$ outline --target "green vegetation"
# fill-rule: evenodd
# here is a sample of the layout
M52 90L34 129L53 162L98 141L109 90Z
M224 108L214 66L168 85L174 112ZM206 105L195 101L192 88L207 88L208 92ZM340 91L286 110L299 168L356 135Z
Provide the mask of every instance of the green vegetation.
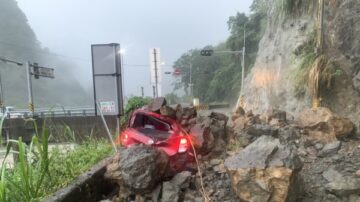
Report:
M278 0L283 2L283 10L287 16L299 16L303 14L303 13L307 13L312 11L314 7L314 4L316 4L316 1L312 0Z
M259 42L263 35L266 25L266 20L267 2L264 0L255 0L251 7L251 13L248 17L243 13L238 13L234 16L231 16L228 21L228 25L230 32L230 36L226 41L215 46L208 45L203 49L212 49L216 52L212 56L208 57L199 55L201 48L190 50L182 55L174 64L174 67L180 69L181 75L174 84L174 90L183 89L188 97L190 94L190 63L192 67L193 96L200 98L200 102L235 102L241 86L241 54L236 53L221 53L221 51L237 51L242 50L244 43L244 32L245 30L246 45L245 68L247 73L255 62Z
M41 134L38 133L36 124L34 122L35 134L29 146L23 143L21 139L17 140L10 140L7 145L6 155L1 166L0 191L0 201L6 202L15 201L39 201L59 189L66 186L70 183L80 174L88 169L102 159L110 155L113 151L110 145L107 141L90 139L70 149L56 147L50 151L48 141L50 135L45 123ZM12 169L4 162L10 153L14 153L18 155L17 162ZM11 151L11 147L17 147L19 152Z
M150 98L146 97L132 96L134 97L129 98L128 102L124 110L124 116L121 117L121 124L120 122L122 129L128 122L128 120L133 110L134 111L136 109L143 107L143 106L148 104L150 102Z

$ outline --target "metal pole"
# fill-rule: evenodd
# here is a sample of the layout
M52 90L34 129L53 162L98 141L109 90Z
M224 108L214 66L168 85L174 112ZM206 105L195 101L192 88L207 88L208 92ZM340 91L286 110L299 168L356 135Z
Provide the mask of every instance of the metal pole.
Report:
M192 99L193 97L193 91L192 76L192 63L190 63L190 93Z
M155 96L158 97L158 78L157 65L157 61L158 63L156 56L156 50L155 48L153 49L154 53L153 51L154 56L154 60L155 76Z
M107 124L101 109L97 101L96 103L97 107L100 113L101 118L107 133L113 147L115 151L116 153L117 151L117 149L115 144L113 140Z
M5 110L4 103L3 95L3 91L1 77L1 72L0 74L0 108L2 113L4 114Z
M244 41L242 53L242 74L241 89L241 96L244 92L243 93L244 88L244 82L245 66L245 54L246 38L246 25L244 25Z
M156 91L155 86L151 86L153 87L153 98L157 97L156 96Z
M31 69L31 67L29 63L29 62L24 63L26 64L27 83L28 91L28 95L29 109L32 114L33 116L34 114L34 106L33 99L32 82L32 75L30 67Z
M144 87L141 87L141 96L144 97Z

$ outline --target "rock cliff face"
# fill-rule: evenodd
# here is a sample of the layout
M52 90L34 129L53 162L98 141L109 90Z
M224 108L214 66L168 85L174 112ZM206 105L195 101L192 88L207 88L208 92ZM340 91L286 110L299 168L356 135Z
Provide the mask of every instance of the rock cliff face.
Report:
M314 39L316 27L316 21L317 5L313 4L313 9L307 10L295 16L287 16L279 11L279 3L284 2L281 0L270 0L268 3L268 23L266 31L259 45L258 55L254 66L250 73L246 76L245 89L246 108L251 109L256 112L260 112L272 107L278 108L292 113L296 116L306 106L311 106L311 98L306 87L306 81L299 80L299 71L303 63L307 61L311 63L310 59L299 52L304 47L310 45L314 48L312 39ZM332 0L330 1L325 1L324 24L324 49L327 60L323 73L326 78L324 82L326 87L321 87L320 94L322 106L326 106L338 114L348 116L353 122L358 122L360 109L360 34L359 36L360 26L360 2L357 0ZM299 94L299 85L302 85L303 91Z

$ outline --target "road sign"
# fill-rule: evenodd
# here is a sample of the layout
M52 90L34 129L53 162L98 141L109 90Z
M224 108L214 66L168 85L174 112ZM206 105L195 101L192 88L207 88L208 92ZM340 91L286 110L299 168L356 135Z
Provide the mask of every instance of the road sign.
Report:
M180 69L178 68L176 68L174 72L174 75L178 76L179 74L180 76Z
M96 113L97 115L100 109L103 115L123 115L123 96L122 73L121 61L120 48L119 44L112 43L110 44L97 44L91 46L92 56L93 77L94 91L94 98L95 102L99 103L99 109L96 103L95 104Z
M35 63L31 65L32 69L31 67L31 74L35 76L36 80L37 79L40 77L38 76L50 78L54 78L54 70L53 68L43 67L38 66L38 65L39 64Z
M100 102L100 108L101 108L100 110L104 113L114 113L116 112L115 101L102 101L104 102Z

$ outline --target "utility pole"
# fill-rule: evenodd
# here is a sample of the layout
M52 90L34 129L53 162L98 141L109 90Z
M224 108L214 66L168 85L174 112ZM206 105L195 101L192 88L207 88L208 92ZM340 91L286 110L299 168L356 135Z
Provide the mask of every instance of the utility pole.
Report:
M241 92L240 96L242 96L244 92L243 93L244 89L244 82L245 66L245 54L246 38L246 27L244 24L244 38L242 54L242 75L241 88Z
M193 90L192 75L192 64L190 61L190 93L192 99L193 97Z
M33 116L34 114L34 106L33 99L32 82L32 76L31 67L29 63L30 62L26 62L26 71L27 79L28 95L28 104L29 110L32 114Z
M155 47L153 50L154 57L154 61L155 75L155 96L153 97L158 97L158 75L157 62L158 64L157 57L157 53Z
M156 96L156 91L155 86L151 86L153 87L153 98L157 97Z
M141 87L141 96L144 97L144 87Z

